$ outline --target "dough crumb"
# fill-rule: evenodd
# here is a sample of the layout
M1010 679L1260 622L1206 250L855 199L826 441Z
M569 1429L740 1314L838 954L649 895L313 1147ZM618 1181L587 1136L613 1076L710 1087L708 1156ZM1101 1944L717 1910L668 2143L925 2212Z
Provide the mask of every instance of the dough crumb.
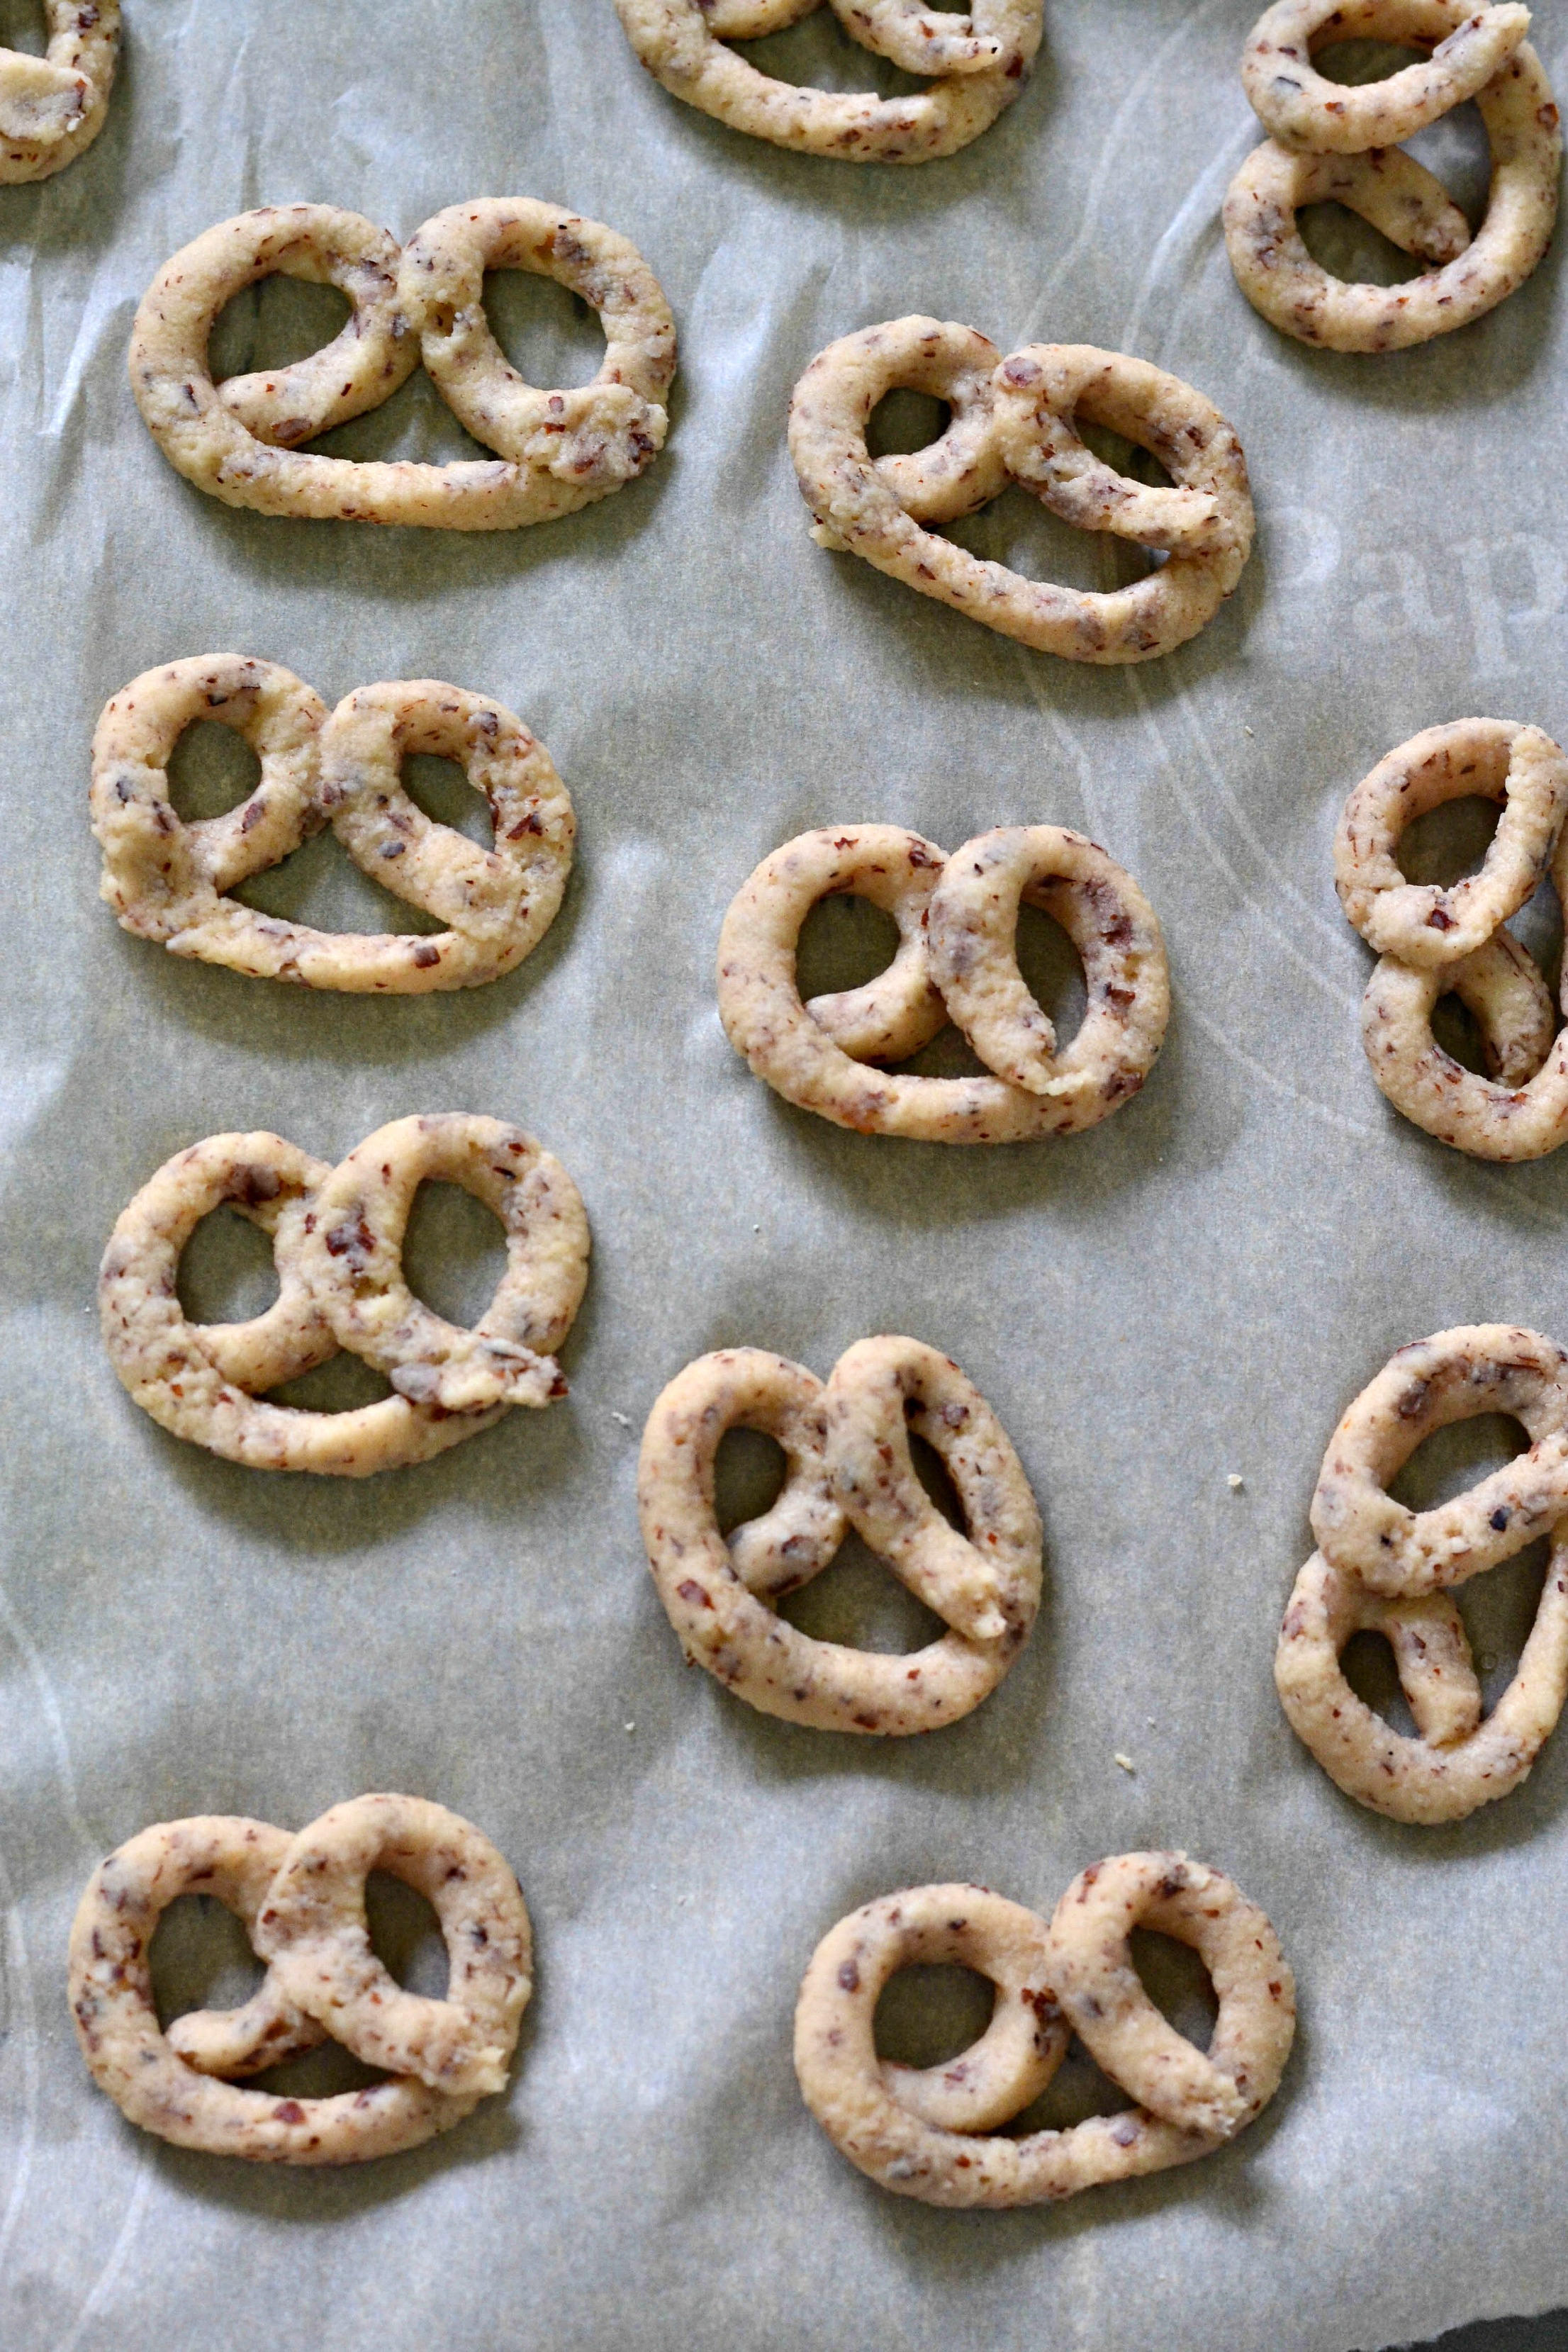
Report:
M618 1425L628 1428L632 1426L631 1419L628 1415L621 1412L612 1409L610 1416Z
M1228 1487L1234 1492L1241 1490L1244 1485L1243 1477L1237 1474L1227 1474L1226 1482Z
M1131 1758L1120 1751L1116 1751L1113 1758L1115 1764L1130 1775L1136 1775L1136 1767Z

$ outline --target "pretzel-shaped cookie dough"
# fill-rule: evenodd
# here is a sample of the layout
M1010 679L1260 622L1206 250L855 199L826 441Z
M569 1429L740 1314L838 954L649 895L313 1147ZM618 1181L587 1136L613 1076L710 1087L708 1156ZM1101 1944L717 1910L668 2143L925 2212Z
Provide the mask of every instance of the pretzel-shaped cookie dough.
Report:
M972 0L972 14L958 17L927 9L917 0L831 0L835 14L859 46L913 73L937 76L931 88L913 96L882 99L874 94L831 92L786 83L764 74L724 44L763 37L812 15L822 0L615 0L621 23L640 62L671 94L741 131L795 151L855 163L918 163L952 154L976 139L1010 106L1025 86L1043 33L1043 0Z
M828 346L807 368L792 394L788 428L790 451L819 545L861 556L879 570L1034 648L1075 660L1113 665L1155 657L1195 635L1236 587L1252 544L1255 521L1243 452L1232 426L1191 386L1140 360L1084 346L1033 345L979 373L994 348L969 328L913 315L858 331ZM975 510L1014 480L1071 524L1169 551L1165 564L1113 593L1085 592L1032 581L924 529ZM923 390L952 404L948 430L918 457L872 460L865 437L872 410L894 387ZM1173 477L1175 488L1151 488L1119 474L1092 457L1072 425L1075 413L1149 449Z
M947 856L933 843L893 826L864 825L803 835L776 851L750 877L725 916L718 954L719 1006L728 1036L756 1074L787 1100L852 1129L955 1144L1008 1142L1079 1131L1098 1122L1140 1089L1159 1051L1169 1015L1169 971L1158 919L1133 878L1085 836L1051 825L996 829ZM796 943L806 915L821 898L845 892L866 898L896 919L901 940L892 965L865 987L802 1003L796 978ZM1058 1052L1053 1026L1023 982L1013 946L1020 898L1042 908L1065 929L1083 961L1088 1004L1078 1035ZM936 1034L951 1016L996 1076L938 1080L868 1069L867 1063L906 1058Z
M1558 1034L1547 986L1528 950L1502 926L1530 898L1546 871L1568 905L1568 758L1541 729L1474 718L1426 730L1387 755L1348 798L1334 843L1335 883L1348 919L1383 956L1366 988L1362 1013L1363 1042L1377 1085L1402 1113L1442 1141L1485 1160L1514 1161L1539 1158L1568 1139L1568 1029ZM1468 795L1502 803L1503 815L1479 872L1446 889L1406 883L1394 858L1400 836L1414 819L1447 801ZM1465 1068L1436 1042L1431 1024L1436 1003L1451 992L1479 1020L1489 1076Z
M1562 144L1557 104L1537 54L1524 39L1531 12L1511 3L1473 8L1469 0L1279 0L1258 22L1244 53L1242 76L1248 98L1272 136L1250 154L1231 184L1223 213L1227 250L1241 290L1266 319L1300 341L1350 353L1405 348L1451 331L1490 310L1531 274L1549 245L1556 215ZM1388 287L1334 279L1310 257L1296 224L1300 206L1332 200L1351 208L1403 250L1431 265L1422 276ZM1476 232L1435 176L1396 144L1473 97L1490 142L1492 166L1487 215ZM1354 89L1325 80L1309 63L1318 47L1364 37L1431 49L1429 61Z
M54 174L90 145L102 128L118 62L121 37L120 0L42 0L48 39L44 56L0 49L0 184L31 184Z
M570 797L545 749L499 703L433 680L356 688L330 715L315 692L281 667L233 654L182 660L136 678L107 705L93 737L92 826L105 854L100 892L126 930L163 943L171 952L259 976L357 992L421 993L481 984L515 968L538 943L557 912L570 871L576 826ZM226 893L278 863L328 823L357 865L377 883L449 927L437 934L329 934L255 911ZM197 718L230 726L259 755L261 780L245 802L224 815L186 824L174 809L166 767L180 735ZM495 845L489 852L422 814L399 782L403 758L419 751L456 760L490 810Z
M686 1654L759 1711L822 1729L893 1736L930 1731L967 1715L998 1685L1026 1642L1039 1604L1042 1538L1039 1517L1023 1467L994 1412L953 1362L912 1339L879 1337L850 1348L824 1384L804 1367L753 1348L700 1357L663 1390L644 1429L637 1505L654 1583ZM773 1604L828 1566L850 1525L946 1625L941 1638L913 1655L865 1653L806 1636L780 1617ZM715 1517L715 1460L723 1433L742 1425L772 1434L786 1454L785 1486L768 1512L722 1538ZM961 1537L931 1504L913 1470L907 1435L911 1429L941 1454L963 1507L970 1533Z
M68 2000L90 2074L132 2122L174 2144L256 2161L314 2165L354 2163L411 2147L460 2122L483 2097L503 2090L532 1979L530 1917L511 1869L481 1832L439 1805L405 1796L369 1795L334 1808L296 1836L243 1817L202 1817L157 1825L136 1835L100 1865L80 1901L70 1937ZM268 1974L241 2010L189 2013L159 2030L147 1956L158 1918L172 1901L191 1891L214 1895L238 1916ZM400 1989L372 1951L364 1911L365 1881L373 1868L392 1873L426 1896L441 1925L450 1969L446 1997L434 2000ZM330 2097L281 2096L224 2079L258 2073L330 2037L393 2078Z
M114 1370L134 1401L171 1433L247 1466L357 1476L427 1459L494 1422L511 1405L543 1406L567 1391L553 1354L570 1329L585 1287L590 1238L580 1193L561 1163L520 1129L489 1118L445 1115L399 1119L379 1129L334 1171L269 1133L212 1137L166 1163L121 1214L101 1263L100 1322ZM507 1270L487 1312L471 1330L451 1325L413 1297L402 1270L402 1241L417 1184L435 1176L459 1184L493 1211L506 1230ZM197 1223L226 1201L268 1235L273 1246L280 1294L265 1314L236 1325L192 1325L176 1292L179 1258ZM343 1347L386 1374L395 1394L349 1412L320 1412L270 1402L264 1393L328 1360Z
M1286 1612L1276 1656L1276 1683L1289 1723L1339 1787L1359 1801L1400 1822L1450 1822L1510 1792L1527 1774L1568 1698L1568 1354L1538 1334L1510 1326L1461 1327L1403 1348L1344 1414L1326 1455L1310 1516L1321 1548L1300 1572ZM1535 1621L1511 1684L1485 1720L1468 1635L1447 1588L1509 1559L1542 1533L1552 1534L1552 1555ZM1452 1502L1416 1515L1387 1495L1386 1485L1426 1435L1447 1423L1491 1412L1517 1417L1533 1441L1528 1451ZM1387 1639L1416 1730L1414 1738L1399 1734L1352 1692L1338 1661L1358 1631L1373 1631Z
M177 472L227 504L271 514L474 530L510 529L562 516L611 493L641 472L663 446L668 420L663 402L676 368L675 325L658 283L631 243L609 228L550 205L521 199L482 199L451 207L422 225L405 248L363 216L324 205L261 208L217 226L178 252L154 279L137 313L129 359L132 387L145 422ZM482 306L483 275L489 268L517 268L555 278L597 310L607 340L605 359L591 383L575 391L536 391L510 367L490 332ZM275 272L337 286L353 305L350 321L323 351L282 370L213 383L206 351L219 311L243 287ZM299 451L297 445L382 404L422 360L450 408L497 458L437 466L406 461L362 463Z
M1224 1874L1175 1852L1123 1854L1086 1869L1064 1895L1049 1925L1020 1906L969 1884L924 1886L879 1899L842 1921L818 1945L802 1984L795 2017L795 2065L806 2105L839 2151L880 2186L933 2205L1000 2209L1058 2200L1089 2187L1145 2174L1211 2154L1254 2119L1276 2091L1295 2034L1295 1982L1269 1921ZM879 2058L874 2039L875 2007L887 1981L900 1968L924 1963L964 1966L990 1979L997 1995L991 2024L980 2040L945 2066L918 2071ZM1196 1948L1219 1996L1219 2015L1206 2056L1167 2024L1142 1989L1131 1958L1127 1937L1139 1924ZM1138 2104L1120 2114L1017 2137L992 2135L1043 2092L1066 2053L1070 2030Z

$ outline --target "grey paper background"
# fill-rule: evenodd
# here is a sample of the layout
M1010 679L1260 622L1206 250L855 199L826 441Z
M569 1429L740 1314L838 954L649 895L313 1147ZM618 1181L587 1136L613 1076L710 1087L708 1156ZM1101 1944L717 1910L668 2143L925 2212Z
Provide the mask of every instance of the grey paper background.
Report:
M1410 731L1476 709L1568 729L1557 264L1476 330L1381 362L1307 353L1263 325L1232 285L1215 216L1254 128L1235 72L1253 0L1051 0L1041 70L1016 110L964 156L916 172L856 171L781 155L678 106L637 68L605 0L129 1L125 71L100 143L56 182L0 194L0 543L4 549L5 1256L0 2334L10 2352L194 2347L623 2347L639 2352L1227 2346L1342 2352L1568 2299L1562 2211L1568 1743L1497 1810L1437 1834L1388 1826L1342 1800L1282 1724L1268 1664L1320 1454L1341 1406L1402 1341L1461 1319L1517 1318L1563 1336L1565 1160L1500 1172L1445 1153L1382 1104L1355 1034L1367 956L1337 911L1327 850L1347 788ZM406 233L447 202L523 192L565 202L631 236L662 279L682 334L670 446L647 481L563 524L488 540L233 514L177 479L141 427L123 379L130 320L154 268L200 229L258 202L332 199ZM268 1126L331 1160L392 1116L470 1107L519 1119L564 1158L588 1199L595 1255L564 1403L366 1486L250 1475L166 1437L121 1394L97 1339L93 1271L115 1213L168 1154L215 1129ZM297 1826L339 1799L384 1786L437 1797L480 1823L516 1864L536 1922L541 1971L513 2091L433 2148L337 2177L224 2166L136 2135L87 2081L64 2012L64 1939L78 1892L102 1852L151 1820L228 1810ZM1280 2097L1236 2147L1191 2169L1040 2212L948 2216L889 2199L839 2160L801 2107L788 2057L795 1985L819 1935L855 1903L904 1883L973 1875L1042 1909L1097 1855L1171 1842L1222 1864L1271 1913L1300 1979L1302 2032ZM498 695L547 741L577 801L583 850L563 915L520 974L467 996L392 1003L289 992L175 961L120 933L97 901L86 754L102 701L149 664L223 647L282 660L333 700L359 682L432 674ZM643 1565L632 1502L637 1435L662 1381L705 1348L753 1341L816 1366L878 1329L910 1330L953 1353L997 1408L1032 1476L1048 1528L1047 1605L1022 1663L979 1714L929 1742L851 1745L760 1718L681 1664ZM724 1043L710 978L721 911L756 860L799 828L859 818L908 823L950 846L997 822L1082 825L1136 873L1167 927L1177 1007L1164 1058L1138 1102L1079 1140L970 1154L848 1136L780 1104ZM1138 670L1082 670L1029 654L810 541L783 443L789 385L834 335L915 309L973 322L998 341L1090 341L1144 354L1201 385L1244 436L1262 529L1239 594L1194 646ZM496 309L533 381L582 380L599 341L562 295L509 279ZM437 1197L414 1260L437 1305L474 1312L494 1267L484 1223ZM1114 559L1009 495L970 542L1089 586ZM331 300L278 286L224 321L228 364L295 354L333 330ZM257 895L321 922L387 921L328 836ZM334 448L445 457L462 438L420 377ZM192 1303L242 1312L266 1294L254 1256L208 1230L191 1256ZM869 69L826 17L767 45L779 70L863 87ZM1499 1679L1531 1604L1527 1568L1466 1599ZM848 1569L809 1622L907 1640L913 1622ZM1422 143L1473 194L1473 135L1458 118ZM1549 5L1536 37L1561 86L1568 43Z

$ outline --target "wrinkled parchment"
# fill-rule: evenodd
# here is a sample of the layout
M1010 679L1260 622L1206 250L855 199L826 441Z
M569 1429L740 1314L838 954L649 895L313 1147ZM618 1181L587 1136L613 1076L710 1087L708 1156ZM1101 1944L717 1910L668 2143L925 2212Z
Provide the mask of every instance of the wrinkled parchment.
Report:
M1568 729L1558 265L1452 341L1376 361L1307 352L1264 326L1234 289L1216 227L1222 192L1256 133L1235 70L1253 0L1053 0L1035 84L976 147L921 171L853 170L782 155L677 105L636 67L606 0L126 0L127 59L100 142L58 180L0 193L5 849L5 1245L0 2335L9 2352L617 2347L617 2352L1005 2351L1344 2352L1568 2298L1563 2207L1568 1738L1495 1811L1436 1834L1385 1824L1342 1800L1283 1725L1268 1668L1319 1457L1341 1406L1406 1338L1492 1317L1568 1333L1563 1249L1568 1158L1505 1172L1460 1160L1399 1121L1371 1086L1355 1030L1368 957L1334 903L1328 845L1347 788L1414 730L1473 709ZM163 259L216 220L261 202L332 199L407 233L463 196L526 193L568 203L633 237L670 296L683 342L668 450L645 482L563 523L492 539L292 523L232 513L177 479L139 424L123 370L134 305ZM536 1923L541 1972L513 2092L431 2148L343 2176L252 2171L135 2134L88 2082L64 2013L64 1937L81 1883L108 1847L153 1819L231 1810L295 1827L342 1797L385 1787L434 1796L481 1823L517 1865ZM268 1126L333 1161L387 1118L447 1108L516 1118L566 1160L594 1220L593 1282L565 1357L571 1400L366 1486L251 1475L166 1437L121 1394L97 1338L93 1272L115 1213L169 1153L216 1129ZM1275 1919L1301 1984L1301 2038L1275 2106L1225 2155L1052 2211L952 2216L892 2200L840 2161L800 2105L788 2056L795 1986L818 1936L858 1901L905 1883L973 1875L1044 1910L1094 1856L1168 1842L1227 1868ZM576 799L583 850L563 916L520 973L465 996L388 1003L288 991L174 960L121 933L97 901L86 754L102 701L149 664L224 647L282 660L333 701L357 683L432 674L499 696L546 740ZM703 1349L752 1341L816 1366L881 1328L934 1340L974 1377L1018 1444L1047 1523L1047 1605L1022 1663L974 1717L928 1742L850 1744L762 1719L681 1664L643 1565L632 1501L637 1436L660 1384ZM779 1103L727 1047L710 986L719 920L752 866L799 828L860 818L909 824L949 846L995 823L1051 819L1088 829L1139 877L1168 929L1177 1009L1164 1058L1138 1102L1073 1142L968 1153L851 1137ZM831 337L916 309L971 322L998 341L1088 341L1144 354L1199 384L1243 434L1262 526L1239 595L1191 647L1148 667L1097 672L1033 656L810 541L783 443L788 387ZM582 380L599 340L561 294L509 280L496 308L533 381ZM254 895L320 923L398 923L326 837ZM414 1256L436 1303L471 1314L495 1269L486 1222L434 1199ZM223 322L227 365L296 354L333 330L330 298L276 286ZM1116 559L1009 495L968 541L1089 586ZM442 457L463 441L421 378L331 446ZM197 1308L247 1312L266 1288L232 1224L192 1253ZM779 70L863 87L868 68L827 16L768 45ZM912 1639L910 1612L876 1612L847 1574L802 1621ZM1525 1570L1472 1601L1494 1672L1531 1607ZM1473 195L1476 157L1457 118L1422 145ZM1535 35L1562 87L1568 45L1549 5Z

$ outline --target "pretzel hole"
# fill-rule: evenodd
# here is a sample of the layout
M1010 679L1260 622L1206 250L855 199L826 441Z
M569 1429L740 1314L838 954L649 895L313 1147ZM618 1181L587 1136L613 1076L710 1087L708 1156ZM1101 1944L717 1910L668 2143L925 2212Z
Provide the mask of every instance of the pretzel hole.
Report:
M549 277L517 268L498 268L486 273L482 296L483 310L497 344L524 382L540 388L573 388L590 383L605 358L605 336L596 312L581 296Z
M1399 838L1394 850L1395 863L1407 881L1447 887L1480 869L1501 817L1501 806L1477 794L1444 802L1412 821Z
M188 1319L195 1325L245 1321L264 1314L279 1297L279 1285L270 1241L258 1228L225 1203L202 1219L192 1233L180 1257L176 1277L178 1302Z
M1351 1690L1370 1710L1401 1738L1418 1738L1415 1721L1398 1678L1392 1646L1384 1633L1363 1629L1353 1633L1340 1657L1341 1670Z
M798 938L796 955L797 983L802 999L852 990L879 976L893 961L900 940L894 917L870 901L847 891L819 899L809 908Z
M0 47L32 55L43 55L47 44L47 37L41 0L0 0Z
M384 1400L394 1393L384 1376L345 1349L325 1362L267 1392L268 1402L304 1411L329 1413L352 1412Z
M1481 1685L1484 1708L1489 1714L1511 1682L1538 1612L1550 1562L1550 1543L1543 1537L1496 1570L1471 1580L1454 1594L1470 1643L1474 1665Z
M764 1515L777 1499L784 1483L788 1465L784 1449L773 1438L761 1431L737 1426L726 1431L717 1449L714 1472L716 1523L726 1538L736 1527Z
M1058 1052L1065 1048L1080 1026L1087 1009L1087 990L1081 956L1065 929L1048 913L1026 904L1020 905L1016 943L1016 961L1026 988L1056 1027Z
M282 369L317 352L333 341L350 319L353 305L338 287L289 277L279 271L239 289L218 315L209 337L208 362L215 384L233 375Z
M1131 583L1164 563L1164 555L1107 532L1080 530L1050 511L1039 499L1015 483L980 512L946 526L940 533L978 557L998 562L1026 578L1090 593L1108 593ZM1131 478L1145 478L1117 463L1117 471L1128 471Z
M882 1990L874 2016L874 2039L879 2056L921 2070L945 2064L971 2047L986 2032L994 2011L995 1988L984 1974L957 1964L915 1963L897 1970Z
M825 6L795 25L756 40L729 44L762 74L790 85L835 92L869 92L888 99L917 94L931 87L929 79L910 75L852 40L831 8Z
M473 787L458 761L431 754L412 752L403 759L400 779L404 791L429 820L460 833L486 850L494 848L494 827L487 798Z
M432 2000L445 2000L449 1984L449 1958L437 1912L424 1895L395 1875L376 1869L369 1874L365 1886L365 1911L372 1948L392 1977L403 1989Z
M1521 1423L1510 1415L1488 1412L1436 1428L1418 1445L1386 1486L1391 1497L1415 1511L1426 1511L1458 1496L1528 1449L1531 1440Z
M455 1182L434 1179L422 1181L414 1195L404 1244L404 1272L415 1295L447 1321L468 1328L476 1325L493 1297L507 1270L503 1230L492 1211Z
M252 1949L239 1918L214 1895L186 1892L170 1903L158 1919L147 1953L159 2027L165 2031L176 2017L193 2010L237 2008L248 2000L259 1987L266 1969Z
M260 913L329 932L429 934L447 927L422 908L401 898L359 867L327 828L274 866L233 887L226 896Z
M214 719L195 719L183 730L173 749L166 768L171 803L182 822L192 823L224 815L249 797L261 781L261 764L258 754L235 729Z
M933 396L904 387L895 387L879 401L868 420L866 437L870 455L875 458L889 455L912 453L931 446L947 429L952 413L948 405Z

